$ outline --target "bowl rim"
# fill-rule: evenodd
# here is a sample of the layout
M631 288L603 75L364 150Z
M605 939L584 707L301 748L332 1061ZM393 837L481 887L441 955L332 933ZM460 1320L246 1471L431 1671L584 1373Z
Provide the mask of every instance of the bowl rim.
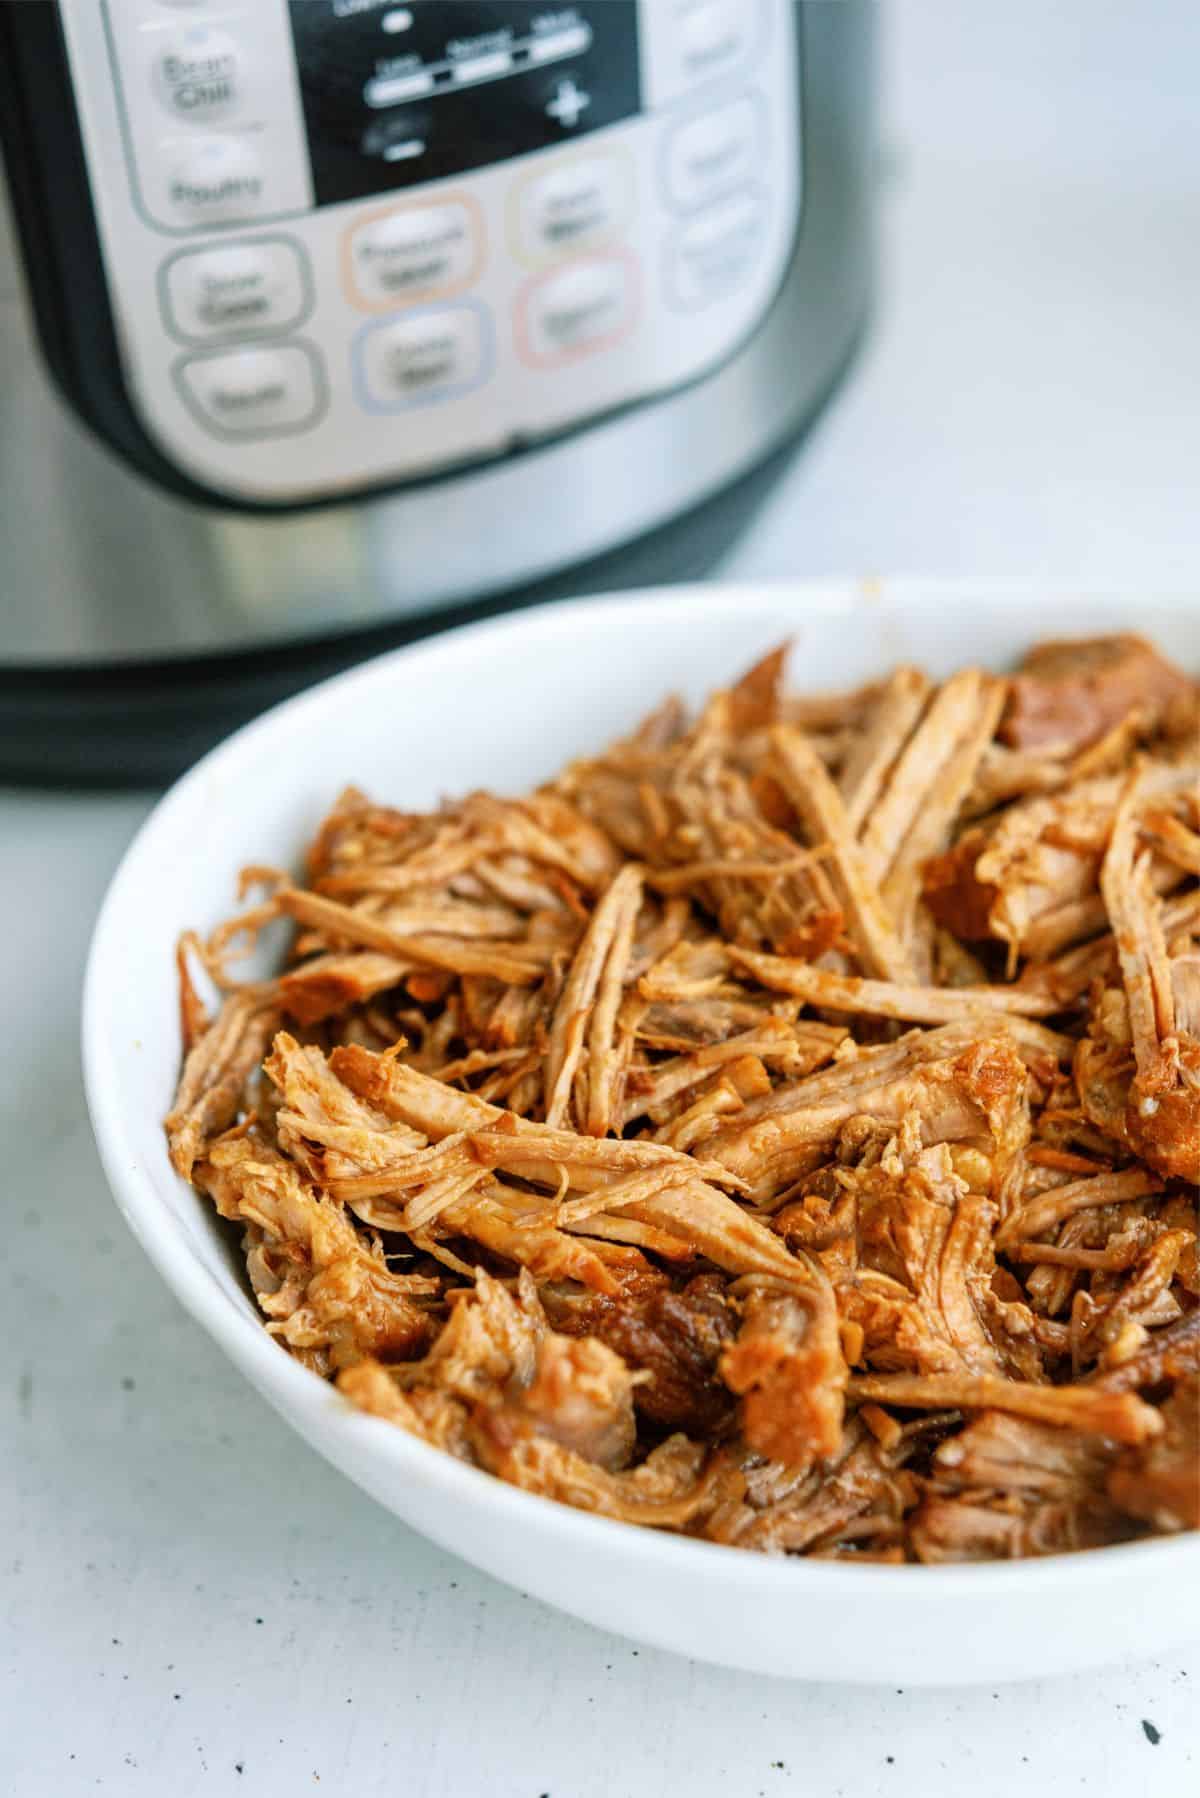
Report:
M798 618L908 612L978 598L1005 610L1037 600L1070 617L1093 605L1121 607L1135 598L1127 592L1059 590L1041 581L904 577L836 581L767 580L659 586L544 603L465 626L377 655L282 702L222 740L161 796L134 835L110 880L93 929L83 985L82 1054L85 1093L100 1159L118 1209L168 1287L238 1368L294 1428L298 1416L347 1443L357 1462L372 1458L414 1477L448 1503L485 1504L514 1525L537 1533L547 1552L599 1550L636 1564L660 1563L754 1599L810 1586L821 1595L861 1602L966 1601L1072 1590L1100 1579L1118 1581L1200 1572L1200 1533L1194 1532L1041 1557L958 1565L862 1564L753 1553L605 1518L513 1486L351 1406L331 1385L294 1360L196 1257L159 1189L159 1180L176 1178L165 1159L157 1177L141 1163L128 1127L119 1068L107 1054L108 1017L121 995L124 906L165 833L214 775L235 764L246 751L311 725L325 711L386 684L399 666L436 672L469 645L507 638L568 636L577 624L627 621L629 613L689 607L689 615L736 616L740 622L796 604ZM1136 595L1139 609L1194 611L1193 594Z

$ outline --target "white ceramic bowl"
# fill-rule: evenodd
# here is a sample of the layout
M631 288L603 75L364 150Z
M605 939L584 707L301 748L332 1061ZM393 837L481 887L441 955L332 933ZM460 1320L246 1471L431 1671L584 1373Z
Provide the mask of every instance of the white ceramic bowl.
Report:
M1153 1653L1193 1632L1200 1586L1200 1535L1032 1561L945 1568L862 1566L772 1558L635 1529L527 1495L353 1409L267 1336L211 1209L171 1172L159 1123L171 1098L180 1052L172 953L179 932L229 914L237 871L247 861L290 863L346 781L410 808L481 785L517 793L629 726L670 688L698 697L787 635L793 637L792 680L802 688L850 685L908 658L944 674L968 659L1002 667L1034 637L1134 625L1200 668L1200 609L1130 600L1072 600L1024 588L872 583L861 586L683 587L527 611L381 657L277 708L218 747L165 796L135 839L113 881L96 928L86 981L83 1060L92 1119L107 1175L125 1218L176 1295L267 1400L326 1458L414 1528L497 1577L604 1628L709 1661L800 1678L909 1684L1019 1678Z

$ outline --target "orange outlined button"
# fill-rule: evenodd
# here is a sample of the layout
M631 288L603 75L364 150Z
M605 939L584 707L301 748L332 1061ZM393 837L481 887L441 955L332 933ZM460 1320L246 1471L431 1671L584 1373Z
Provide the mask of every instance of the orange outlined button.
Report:
M484 261L484 225L481 207L471 196L447 194L434 203L411 203L382 209L358 219L342 236L343 281L349 300L361 309L380 313L404 305L448 297L470 286L479 277Z

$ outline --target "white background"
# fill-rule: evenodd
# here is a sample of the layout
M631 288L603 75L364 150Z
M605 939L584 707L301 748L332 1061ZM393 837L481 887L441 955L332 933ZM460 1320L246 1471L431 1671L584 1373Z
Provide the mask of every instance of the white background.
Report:
M644 1798L682 1790L696 1798L1113 1792L1169 1798L1196 1789L1198 1653L1070 1680L959 1692L809 1688L721 1672L629 1645L554 1615L426 1546L314 1458L245 1387L159 1284L113 1211L95 1161L79 1089L77 990L91 917L144 799L0 794L0 906L6 1051L0 1066L0 1287L7 1367L0 1388L0 1795L71 1798L76 1794L411 1793L416 1798ZM1103 0L888 0L883 275L876 325L846 389L803 447L752 487L720 571L741 576L887 572L1037 575L1070 586L1200 591L1196 493L1200 462L1200 8Z

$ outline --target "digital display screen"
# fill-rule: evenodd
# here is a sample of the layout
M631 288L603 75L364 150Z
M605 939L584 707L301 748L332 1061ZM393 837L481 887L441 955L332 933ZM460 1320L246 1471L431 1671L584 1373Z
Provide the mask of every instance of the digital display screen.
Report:
M581 4L550 5L534 0L373 0L289 0L316 201L321 205L405 188L567 142L638 113L641 102L636 0L588 0Z

